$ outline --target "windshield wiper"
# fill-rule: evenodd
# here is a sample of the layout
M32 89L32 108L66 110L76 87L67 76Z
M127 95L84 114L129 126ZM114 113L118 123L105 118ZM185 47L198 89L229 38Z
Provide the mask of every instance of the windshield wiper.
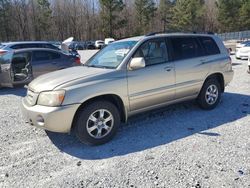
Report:
M99 68L112 69L113 69L113 67L100 65L86 65L84 66L90 67Z

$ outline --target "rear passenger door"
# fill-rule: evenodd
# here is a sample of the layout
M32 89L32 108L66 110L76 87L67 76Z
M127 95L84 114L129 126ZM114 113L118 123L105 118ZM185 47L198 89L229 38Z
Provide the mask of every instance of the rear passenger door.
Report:
M43 50L45 51L40 50L42 51L33 51L32 63L33 73L34 77L36 77L46 73L61 69L60 62L61 57L59 53L49 51Z
M206 63L207 59L205 55L205 52L198 38L190 36L191 37L172 37L169 39L171 42L171 52L172 52L175 65L176 77L176 94L175 98L178 99L194 96L198 94L203 83L204 78L205 78L209 71L210 64Z

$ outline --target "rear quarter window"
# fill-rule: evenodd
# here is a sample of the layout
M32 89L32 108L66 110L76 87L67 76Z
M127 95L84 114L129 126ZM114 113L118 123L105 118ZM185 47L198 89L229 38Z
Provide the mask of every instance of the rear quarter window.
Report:
M206 55L212 55L219 54L220 52L220 51L215 41L210 37L199 37L199 39L205 51Z
M57 50L58 50L60 49L55 46L51 44L43 44L43 46L41 47L46 48Z

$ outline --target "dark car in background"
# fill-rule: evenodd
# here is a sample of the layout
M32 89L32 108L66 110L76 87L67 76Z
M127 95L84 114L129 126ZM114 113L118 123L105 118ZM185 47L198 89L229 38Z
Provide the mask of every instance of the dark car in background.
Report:
M1 43L0 46L0 54L3 54L9 51L14 50L20 49L35 48L43 48L57 50L62 52L63 51L65 50L61 49L54 44L50 43L52 42L40 41L23 41L21 42L11 42ZM75 51L71 52L69 51L73 56L80 57L80 55Z
M95 42L93 41L87 41L86 44L86 49L96 49L95 44Z
M0 55L0 87L10 87L21 84L26 84L35 78L43 74L54 71L74 66L81 65L80 58L73 55L69 53L65 53L61 51L51 49L39 48L29 48L31 49L26 49L12 50Z
M63 42L57 41L49 41L47 42L55 46L59 49L60 49L60 47L62 43Z
M27 48L47 48L56 50L60 50L59 48L49 42L43 41L24 41L22 42L13 42L1 43L0 45L0 49L3 50L7 51L11 50Z
M72 51L83 50L85 49L85 43L83 42L79 42L74 41L69 45L69 49Z

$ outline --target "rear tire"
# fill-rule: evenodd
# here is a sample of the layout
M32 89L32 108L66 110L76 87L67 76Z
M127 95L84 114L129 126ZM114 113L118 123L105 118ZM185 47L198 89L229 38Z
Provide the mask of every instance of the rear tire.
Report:
M115 135L117 131L120 124L120 115L118 110L116 106L113 104L107 101L96 101L94 102L89 104L81 109L78 113L76 121L75 132L76 135L81 142L90 145L100 145L105 143L111 140Z
M205 82L197 99L198 99L198 103L201 108L207 110L211 110L215 108L217 106L221 99L221 87L217 79L213 78L211 78Z

